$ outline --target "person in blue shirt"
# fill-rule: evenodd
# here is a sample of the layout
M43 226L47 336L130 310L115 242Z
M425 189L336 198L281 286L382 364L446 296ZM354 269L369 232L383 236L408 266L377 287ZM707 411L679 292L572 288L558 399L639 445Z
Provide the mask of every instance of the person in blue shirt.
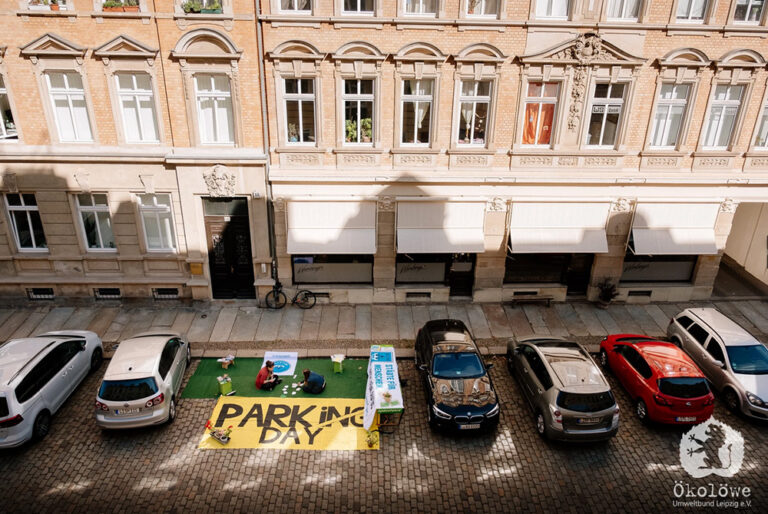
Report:
M323 376L313 372L308 369L303 369L304 381L299 384L302 388L304 392L312 394L320 394L325 389L326 383Z

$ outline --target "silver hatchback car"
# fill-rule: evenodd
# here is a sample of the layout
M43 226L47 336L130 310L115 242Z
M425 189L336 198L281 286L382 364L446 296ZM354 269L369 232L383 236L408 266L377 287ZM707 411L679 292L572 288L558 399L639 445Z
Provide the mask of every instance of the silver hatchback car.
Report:
M682 348L696 363L716 390L720 392L727 407L733 411L764 420L768 419L768 349L743 328L726 316L713 308L693 308L686 309L673 318L668 326L667 333L671 341Z
M579 441L597 441L610 439L618 432L619 410L609 385L598 367L585 349L579 344L554 337L543 338L534 336L517 340L509 339L507 351L507 362L509 370L517 379L525 396L534 412L537 432L542 436L551 439Z
M97 424L103 428L131 428L172 422L176 415L176 404L185 371L191 360L191 353L189 345L179 334L165 333L151 333L139 335L121 342L112 358L98 392L95 404L95 415Z

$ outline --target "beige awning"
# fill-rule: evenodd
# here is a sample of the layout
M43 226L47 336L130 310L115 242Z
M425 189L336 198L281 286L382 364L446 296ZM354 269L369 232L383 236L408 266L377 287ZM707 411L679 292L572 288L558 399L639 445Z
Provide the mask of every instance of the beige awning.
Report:
M428 202L409 201L398 203L397 214L397 253L480 253L485 251L483 229L485 210L485 203L477 202Z
M714 228L719 209L719 204L711 203L688 204L672 203L656 203L654 204L638 204L635 212L632 230L633 242L631 249L636 255L697 255L717 253Z
M601 202L545 203L524 203L512 204L509 230L511 253L606 253L608 249L605 227L610 204Z
M286 211L287 223L287 250L289 254L374 254L376 250L376 202L291 201L287 203Z

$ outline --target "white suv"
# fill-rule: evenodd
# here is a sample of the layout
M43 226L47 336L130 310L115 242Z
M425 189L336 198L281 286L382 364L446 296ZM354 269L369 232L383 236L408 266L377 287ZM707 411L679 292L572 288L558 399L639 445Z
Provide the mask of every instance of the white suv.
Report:
M49 431L52 416L61 406L89 372L98 369L101 365L103 353L102 340L94 333L89 331L69 330L70 331L49 332L35 337L12 340L0 346L0 448L16 447L31 439L41 440Z
M121 342L110 362L98 392L95 405L95 415L97 424L103 428L131 428L172 422L176 415L176 402L185 371L191 360L190 345L177 333L149 333L139 335Z
M747 415L762 419L768 419L768 349L744 329L732 320L713 308L694 308L686 309L672 319L666 332L673 343L683 348L701 369L715 389L721 392L727 407L733 411L740 411Z

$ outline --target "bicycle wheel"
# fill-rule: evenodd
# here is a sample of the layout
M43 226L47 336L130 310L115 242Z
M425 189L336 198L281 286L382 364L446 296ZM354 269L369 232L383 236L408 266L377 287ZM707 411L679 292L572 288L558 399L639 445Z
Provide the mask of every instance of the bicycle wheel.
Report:
M273 290L266 294L265 300L267 307L271 309L280 309L286 305L287 301L287 297L282 291L273 289Z
M295 298L293 303L294 303L303 309L310 309L315 305L316 301L316 297L311 291L307 290L302 290L297 293Z

